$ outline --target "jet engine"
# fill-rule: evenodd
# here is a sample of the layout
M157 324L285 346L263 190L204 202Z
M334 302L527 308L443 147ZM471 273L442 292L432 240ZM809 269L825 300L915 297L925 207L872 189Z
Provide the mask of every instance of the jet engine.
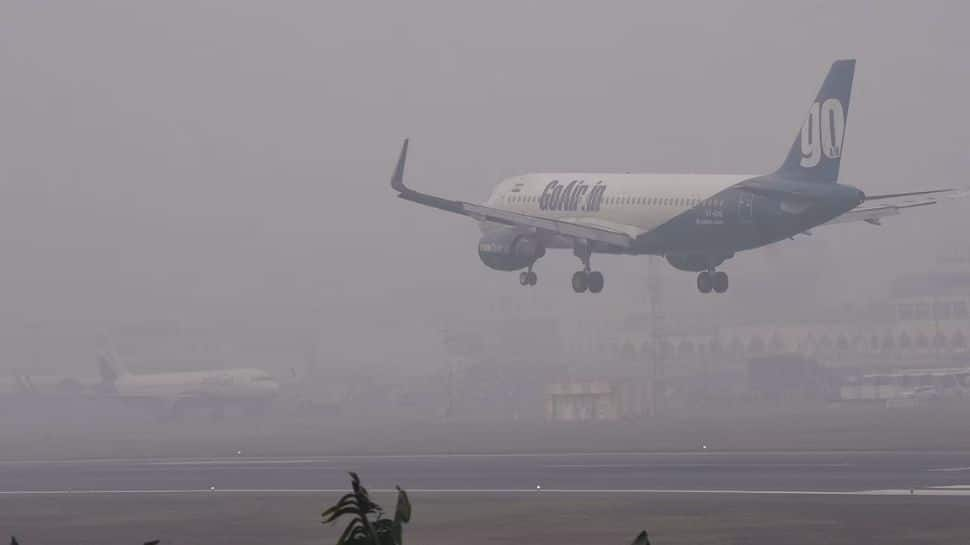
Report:
M528 267L545 255L545 248L539 239L533 234L510 229L504 229L487 233L480 239L478 249L480 258L485 265L495 270L512 271Z

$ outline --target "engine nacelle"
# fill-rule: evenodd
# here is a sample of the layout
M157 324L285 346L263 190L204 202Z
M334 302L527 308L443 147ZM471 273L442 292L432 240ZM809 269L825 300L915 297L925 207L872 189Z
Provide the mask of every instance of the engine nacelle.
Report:
M478 248L480 258L485 265L495 270L508 271L514 271L528 267L545 255L545 248L535 235L511 230L501 230L485 234L480 240Z
M710 270L722 264L727 258L723 256L716 256L701 254L683 254L679 255L667 255L665 256L670 265L682 271L698 272Z

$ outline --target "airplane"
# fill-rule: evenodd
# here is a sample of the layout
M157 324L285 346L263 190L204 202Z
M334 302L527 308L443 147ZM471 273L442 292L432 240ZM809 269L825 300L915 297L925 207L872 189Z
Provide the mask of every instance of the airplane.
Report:
M484 205L452 200L413 190L403 182L409 140L404 141L390 184L400 199L477 219L483 232L477 249L483 264L498 271L521 271L519 281L522 286L535 286L538 278L533 266L550 249L571 249L583 266L571 278L574 292L600 293L604 287L604 274L591 268L592 254L648 255L663 256L676 269L698 273L696 285L701 293L725 293L729 285L728 275L717 267L740 252L789 239L822 225L858 221L880 226L882 218L900 213L905 209L935 204L942 197L966 196L953 188L869 196L858 188L837 182L856 60L834 61L782 165L771 174L758 175L633 174L597 173L530 173L499 181Z
M131 374L117 363L117 358L110 354L102 354L99 358L99 367L101 382L96 389L101 395L144 404L167 407L178 417L187 408L207 408L219 412L231 406L240 407L248 413L257 413L264 410L280 390L280 383L268 373L258 369L244 368L140 374Z

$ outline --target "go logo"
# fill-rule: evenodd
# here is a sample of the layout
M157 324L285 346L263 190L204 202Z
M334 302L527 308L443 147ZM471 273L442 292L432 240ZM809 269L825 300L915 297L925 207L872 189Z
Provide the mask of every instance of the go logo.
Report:
M845 129L845 113L841 102L834 98L830 98L821 103L815 101L810 108L809 115L801 129L800 141L801 145L801 155L800 166L807 168L812 168L819 164L823 155L828 158L833 159L840 157Z

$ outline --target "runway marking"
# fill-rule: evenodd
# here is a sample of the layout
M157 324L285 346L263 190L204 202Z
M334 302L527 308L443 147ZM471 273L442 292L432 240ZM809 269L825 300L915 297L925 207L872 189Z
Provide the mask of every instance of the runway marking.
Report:
M132 462L139 465L163 466L222 465L282 465L305 464L320 464L332 462L328 459L315 459L311 458L299 459L263 459L228 458L224 459L190 460L156 461Z
M927 471L934 472L957 472L970 471L970 467L953 467L949 468L932 468Z
M479 494L524 495L575 494L611 495L622 494L673 494L728 495L778 495L801 496L970 496L970 486L963 488L939 487L912 489L894 489L843 491L803 490L746 490L724 489L703 490L685 489L481 489L407 489L408 494ZM256 495L260 494L277 495L344 494L346 489L336 489L166 489L152 490L22 490L0 491L0 496L107 495L231 495L235 494ZM397 489L369 489L374 493L395 494Z
M738 468L743 467L766 468L823 468L850 467L855 464L845 463L816 464L808 463L665 463L636 464L570 464L544 465L545 468L558 469L607 469L616 468L621 469L654 468L660 469L669 468L697 468L701 467L718 468Z

